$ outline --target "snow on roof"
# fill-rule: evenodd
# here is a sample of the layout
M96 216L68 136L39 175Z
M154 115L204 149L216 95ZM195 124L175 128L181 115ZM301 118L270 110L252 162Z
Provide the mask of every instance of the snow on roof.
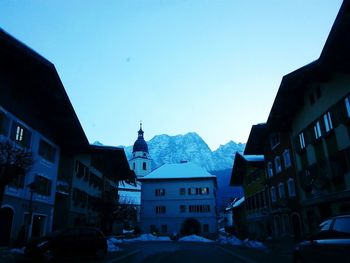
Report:
M243 155L243 158L248 161L264 161L264 155Z
M234 208L239 206L245 201L245 197L243 197L233 203L232 208Z
M139 190L140 192L141 188L141 184L138 182L136 182L136 186L134 183L129 183L125 181L119 181L118 185L118 189L133 190Z
M245 199L244 196L238 199L238 198L233 199L235 200L231 202L225 209L227 211L232 210L232 208L235 208L239 206L243 203Z
M142 178L139 179L141 180L152 179L170 179L197 178L216 178L216 176L211 174L203 168L195 164L190 162L189 162L184 163L170 164L165 164L161 166L147 175Z

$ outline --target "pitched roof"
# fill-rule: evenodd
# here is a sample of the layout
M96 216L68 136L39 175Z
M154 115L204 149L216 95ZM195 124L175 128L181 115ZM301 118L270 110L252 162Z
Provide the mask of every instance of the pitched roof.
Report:
M56 143L62 148L77 151L88 147L88 141L77 116L60 79L54 65L27 46L22 43L0 28L0 69L1 74L0 104L7 110L19 118L33 128L37 130Z
M184 163L170 164L165 164L158 168L142 178L139 178L139 180L144 180L165 179L179 179L212 178L216 178L216 176L211 174L203 168L195 164L190 162L189 162Z
M303 95L305 91L305 87L308 83L315 82L320 82L328 80L333 72L339 72L350 73L350 0L344 0L333 25L320 55L318 59L288 74L283 77L280 86L269 115L267 123L270 128L277 127L281 130L287 130L291 124L291 120L295 114L303 105Z
M249 137L247 142L246 145L244 153L246 155L258 155L263 153L264 149L264 142L263 138L266 136L266 132L267 128L266 123L262 123L262 124L253 125L251 129Z

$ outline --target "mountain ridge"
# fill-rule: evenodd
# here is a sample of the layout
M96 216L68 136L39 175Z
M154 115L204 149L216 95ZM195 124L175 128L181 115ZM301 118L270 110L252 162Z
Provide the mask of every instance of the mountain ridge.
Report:
M153 168L156 168L163 164L170 163L178 163L182 161L188 161L196 163L209 171L214 171L232 168L234 157L237 152L244 152L245 143L237 143L232 140L225 144L219 146L216 150L212 151L206 142L195 132L189 132L185 134L171 135L165 134L155 135L152 139L147 141L149 152L153 162ZM132 145L130 146L122 146L125 150L127 158L130 159L132 154Z

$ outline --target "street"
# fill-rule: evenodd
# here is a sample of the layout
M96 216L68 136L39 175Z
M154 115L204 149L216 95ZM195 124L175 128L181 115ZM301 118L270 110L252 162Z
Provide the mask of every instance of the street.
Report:
M272 263L277 262L292 263L292 252L288 249L284 249L280 247L276 249L265 251L247 247L227 245L223 245L215 242L211 243L193 242L171 242L154 241L150 242L137 242L123 243L119 245L122 250L115 252L109 252L103 260L96 260L92 258L70 259L62 260L69 263L78 262L83 262L126 263L165 263L192 262L208 263L215 262L226 263L230 262L245 263L267 262ZM0 263L5 262L32 262L23 255L16 255L2 252L0 255Z
M215 262L225 263L231 262L244 263L267 262L281 262L288 263L293 261L291 255L281 255L269 252L265 252L251 248L239 247L235 247L228 245L223 245L216 243L183 242L182 242L139 242L135 243L129 243L121 245L121 248L126 251L118 257L118 252L113 255L111 254L106 257L105 262L110 263L117 262L124 263L128 262L133 263L161 263L196 262L206 263Z

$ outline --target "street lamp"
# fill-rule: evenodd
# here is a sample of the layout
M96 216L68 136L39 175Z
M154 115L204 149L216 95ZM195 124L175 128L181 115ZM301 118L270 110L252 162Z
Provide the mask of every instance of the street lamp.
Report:
M37 182L34 179L34 181L26 186L29 187L30 193L30 197L28 209L28 215L26 236L26 240L28 243L29 238L30 230L32 223L33 205L33 194L37 189Z

